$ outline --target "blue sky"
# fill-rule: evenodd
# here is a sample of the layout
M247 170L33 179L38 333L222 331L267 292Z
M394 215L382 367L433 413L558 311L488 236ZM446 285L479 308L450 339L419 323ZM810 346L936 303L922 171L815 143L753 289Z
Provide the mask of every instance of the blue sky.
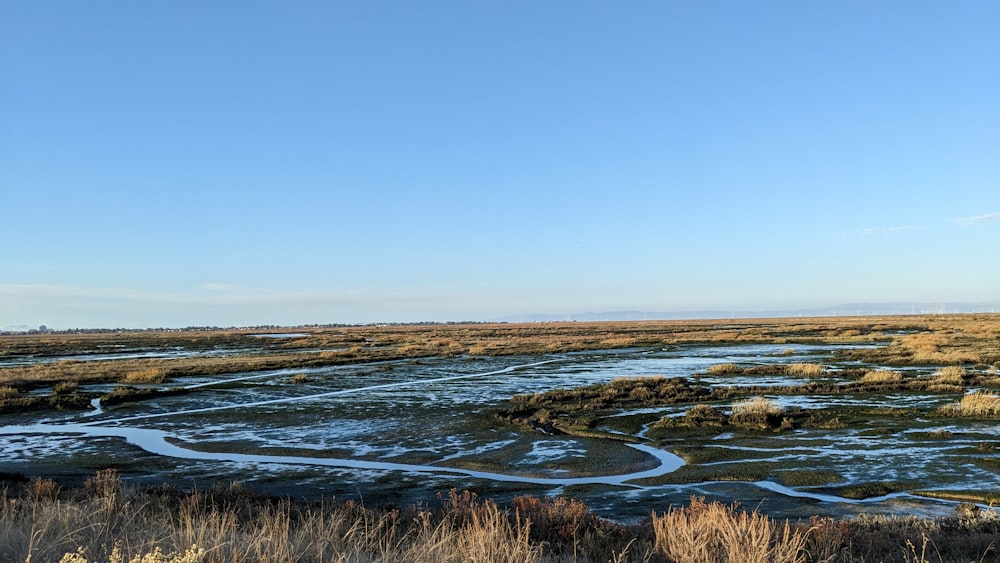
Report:
M487 319L507 315L623 310L784 309L866 301L1000 301L1000 3L991 1L577 2L177 2L0 0L0 325L70 327L145 327Z

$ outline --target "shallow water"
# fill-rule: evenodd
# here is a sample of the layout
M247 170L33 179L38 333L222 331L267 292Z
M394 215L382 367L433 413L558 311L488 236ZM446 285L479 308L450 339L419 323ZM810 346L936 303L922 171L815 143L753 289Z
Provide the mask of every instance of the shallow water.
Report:
M773 482L640 486L632 480L665 475L683 465L681 458L652 444L631 444L529 433L498 424L491 414L513 395L606 382L621 376L687 377L720 362L747 365L832 361L834 346L743 345L557 354L543 357L460 358L241 373L180 381L193 393L79 413L51 416L41 424L11 423L0 428L0 469L26 471L53 463L125 463L126 456L141 456L145 465L132 470L152 483L159 477L237 479L265 485L285 481L303 492L372 495L393 493L403 499L425 499L452 487L477 489L489 494L571 494L610 516L626 519L685 502L691 494L704 494L728 502L727 494L764 503L777 515L838 514L906 509L919 514L949 513L952 504L895 494L855 502L832 493L829 488L789 487ZM868 437L855 430L789 433L766 461L791 460L805 468L833 468L844 476L844 483L893 480L930 481L922 488L957 487L971 479L987 488L1000 485L995 473L955 462L951 456L958 447L972 447L998 428L980 424L952 443L921 442L905 431ZM783 405L816 408L834 402L845 405L878 404L887 397L778 397ZM942 402L939 396L901 395L888 398L897 404L930 405ZM666 406L622 414L681 414L684 406ZM711 442L721 447L740 447L740 437L723 433ZM744 378L719 378L717 383L731 385ZM292 383L296 374L306 374L307 383ZM784 378L797 385L804 378ZM704 376L701 383L717 382Z

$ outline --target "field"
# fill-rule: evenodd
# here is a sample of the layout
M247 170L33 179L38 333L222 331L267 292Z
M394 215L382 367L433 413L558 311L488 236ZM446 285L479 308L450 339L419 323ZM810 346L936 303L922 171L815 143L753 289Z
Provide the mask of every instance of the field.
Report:
M78 557L109 557L118 536L123 560L161 548L179 557L194 543L207 550L204 560L238 560L172 528L147 539L126 531L97 538L63 533L59 545L40 546L16 505L40 515L52 503L122 502L169 514L210 497L227 501L199 505L198 518L258 521L232 510L234 497L288 525L285 535L331 520L384 531L383 518L403 518L390 535L319 551L297 551L299 560L356 559L392 544L392 559L426 559L433 538L451 545L470 528L483 535L487 521L518 560L579 557L586 548L591 560L697 560L692 548L666 536L683 528L750 518L741 525L771 528L764 543L817 561L838 552L842 560L988 559L997 533L996 513L989 506L1000 497L1000 315L920 316L663 322L317 327L275 330L152 331L0 336L0 473L8 499L0 533L11 539L27 524L26 537L0 559L42 561L88 546ZM457 551L432 558L498 560ZM697 544L726 543L703 530ZM91 522L64 523L69 530L91 529Z

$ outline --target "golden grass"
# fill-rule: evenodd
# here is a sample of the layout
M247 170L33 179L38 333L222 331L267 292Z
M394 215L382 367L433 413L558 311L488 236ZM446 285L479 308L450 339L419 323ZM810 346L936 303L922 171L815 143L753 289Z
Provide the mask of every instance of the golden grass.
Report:
M294 506L288 501L254 502L241 487L220 488L175 499L151 496L123 484L112 470L92 478L84 496L64 500L51 498L11 499L6 490L0 492L0 561L59 561L63 563L117 562L142 563L337 561L463 562L468 561L507 563L540 561L544 543L532 539L532 525L519 514L503 509L491 500L479 501L473 496L452 495L459 500L438 511L412 509L407 515L398 510L373 511L349 502L327 507Z
M784 366L784 373L788 375L803 377L817 377L826 374L827 370L826 366L820 364L808 363L792 363Z
M983 391L978 391L966 394L958 403L942 407L941 411L946 414L970 417L993 417L1000 416L1000 397L995 394Z
M150 552L138 554L127 562L130 563L200 563L205 557L205 550L192 545L185 552L181 553L174 551L165 554L158 546ZM58 563L100 563L98 559L88 560L86 551L82 548L78 548L77 552L65 554ZM115 544L107 559L107 563L125 563L126 559L122 552L121 542Z
M760 429L778 428L779 424L781 429L790 429L791 421L787 419L779 421L778 419L785 411L772 400L762 396L758 396L746 400L737 402L732 405L732 410L729 419L730 424L747 427L756 427Z
M588 561L641 562L774 562L891 561L926 537L944 561L985 560L994 553L998 518L994 509L976 510L948 521L866 516L844 521L815 517L799 524L775 520L761 513L692 497L689 506L672 508L641 523L625 526L595 516L585 504L571 499L540 499L529 496L516 497L507 508L468 492L450 492L439 507L367 508L353 501L327 502L322 504L260 499L239 484L217 485L205 491L152 493L125 484L111 469L95 475L84 490L62 491L54 482L39 480L23 486L20 497L12 487L0 488L0 561L83 563L206 563L316 561L467 562L491 563Z
M895 383L903 380L903 375L901 372L892 370L867 370L859 380L863 383Z
M736 510L736 505L727 506L717 502L707 503L703 500L692 497L690 507L672 508L662 515L653 514L651 519L655 538L655 550L672 561L708 562L723 561L753 563L798 563L806 561L807 552L808 529L797 527L793 528L787 520L782 525L763 514Z
M742 401L737 402L732 405L732 412L733 416L773 416L783 414L783 409L772 400L762 396L758 396Z
M156 384L163 383L167 378L167 370L161 367L151 367L142 369L130 371L123 376L120 382L126 384Z
M67 394L71 394L77 392L79 389L79 383L75 381L64 381L57 384L53 386L51 393L54 395Z
M11 386L0 386L0 400L14 398L20 395L19 389Z
M967 375L965 368L958 366L949 366L938 369L935 373L935 382L939 384L962 385L964 377Z
M710 366L707 370L708 375L725 375L739 372L740 368L736 364L730 363L725 363L723 364L717 364Z
M0 335L0 356L30 355L41 356L91 352L102 347L208 350L223 346L238 352L222 357L146 358L93 361L71 360L0 368L0 384L26 391L68 381L84 383L156 383L161 372L173 379L271 369L291 369L436 356L535 354L630 347L653 347L713 343L792 343L884 342L890 345L842 352L845 357L892 365L942 365L980 362L985 365L1000 365L1000 315L977 314L937 316L622 322L311 327L298 329L309 336L278 341L253 337L251 330L164 332L146 331L73 334ZM708 368L711 374L743 373L735 365ZM801 375L821 375L819 368L809 367Z

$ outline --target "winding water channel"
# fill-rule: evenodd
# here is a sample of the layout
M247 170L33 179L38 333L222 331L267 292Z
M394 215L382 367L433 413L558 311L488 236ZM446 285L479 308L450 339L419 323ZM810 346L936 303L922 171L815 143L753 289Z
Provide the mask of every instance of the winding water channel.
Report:
M712 481L684 484L647 484L684 466L682 458L652 443L629 444L564 436L531 435L491 423L491 411L514 395L606 382L616 377L655 375L688 377L718 363L830 362L832 347L750 345L650 350L624 350L513 358L457 358L245 373L216 378L193 378L182 382L191 393L109 408L56 416L40 421L10 419L0 430L0 470L67 465L79 458L90 464L118 464L131 457L133 471L149 478L227 478L263 482L285 481L284 490L368 494L409 500L453 487L479 489L488 494L572 494L599 511L621 518L638 517L696 495L732 500L792 517L822 513L853 514L864 511L936 515L951 512L954 504L896 493L851 500L825 489L786 486L771 480L739 482ZM856 433L844 432L836 436L788 435L786 451L775 451L772 459L790 459L807 468L825 465L850 480L925 478L931 463L946 466L949 448L921 448L882 435L871 441ZM934 473L944 487L969 477L995 483L995 475L964 466ZM683 412L684 406L667 406L650 410L666 416ZM718 447L743 447L723 433L717 437ZM703 376L702 384L734 384ZM802 383L775 377L771 384ZM952 449L974 444L974 435ZM769 460L756 455L743 463ZM864 400L838 396L838 401ZM998 429L978 428L979 434Z

